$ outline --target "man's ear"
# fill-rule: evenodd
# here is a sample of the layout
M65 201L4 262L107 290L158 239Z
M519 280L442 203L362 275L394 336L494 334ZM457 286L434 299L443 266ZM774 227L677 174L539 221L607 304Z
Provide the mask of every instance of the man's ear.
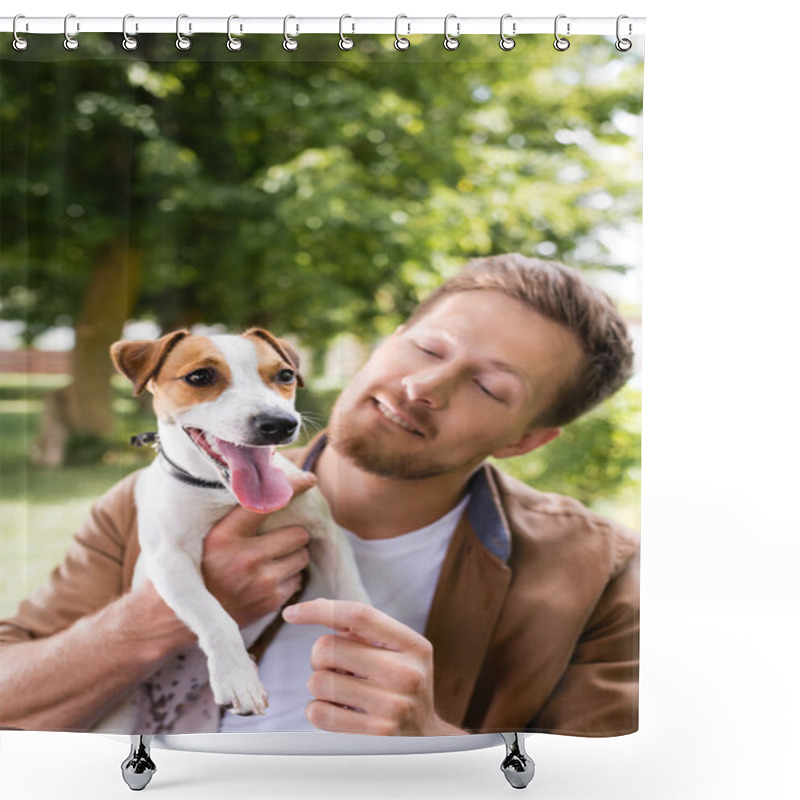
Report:
M523 435L518 441L506 446L491 454L495 458L501 459L516 456L523 455L545 445L559 436L562 432L562 428L556 427L542 427L532 429Z
M131 381L134 386L134 394L139 395L145 388L149 380L157 375L167 356L174 346L183 338L189 335L189 330L180 330L164 336L156 340L125 340L114 343L110 349L111 357L117 370Z

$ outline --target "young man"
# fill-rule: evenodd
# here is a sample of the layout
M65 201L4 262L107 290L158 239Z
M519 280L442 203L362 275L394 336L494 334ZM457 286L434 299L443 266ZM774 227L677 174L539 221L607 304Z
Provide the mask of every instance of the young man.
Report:
M637 730L638 546L636 535L596 516L571 499L538 493L485 464L486 457L505 458L523 454L552 441L566 424L616 391L631 374L632 350L623 322L606 296L589 286L577 272L555 263L509 255L476 260L424 302L409 321L383 343L337 399L328 431L294 458L317 477L296 486L300 492L315 479L352 543L373 606L297 595L307 560L305 531L292 527L256 538L260 516L238 507L212 530L204 543L203 570L208 587L243 627L294 599L283 611L283 624L272 626L251 649L270 693L270 707L264 717L221 716L202 687L170 707L169 698L155 698L135 733L320 729L377 734L442 735L476 731L544 730L587 735L623 734ZM114 703L193 643L193 637L149 585L128 591L137 550L131 477L105 495L52 580L0 627L6 660L2 675L3 725L32 729L91 730Z

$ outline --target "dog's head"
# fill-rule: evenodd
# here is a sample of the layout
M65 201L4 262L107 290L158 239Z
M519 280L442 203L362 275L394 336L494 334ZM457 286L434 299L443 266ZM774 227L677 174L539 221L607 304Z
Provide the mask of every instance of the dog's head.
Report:
M296 388L303 385L299 372L299 357L290 344L262 329L254 328L239 336L196 336L183 329L149 341L120 341L111 346L111 356L116 368L133 383L135 395L147 389L153 394L155 410L162 424L179 428L191 444L217 471L243 506L259 511L272 511L287 503L292 494L285 477L271 462L275 446L289 444L297 438L301 420L294 408Z

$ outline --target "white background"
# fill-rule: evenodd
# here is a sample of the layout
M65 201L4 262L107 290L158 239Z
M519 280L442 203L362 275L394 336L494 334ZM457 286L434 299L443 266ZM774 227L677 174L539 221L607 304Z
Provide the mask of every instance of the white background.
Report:
M344 5L296 0L280 4L237 0L235 8L217 0L140 0L127 6L118 0L20 0L3 14L176 16L393 15L530 16L646 16L645 114L644 341L643 588L641 731L633 736L602 740L536 735L527 741L538 767L528 794L541 800L599 798L643 800L794 798L798 796L796 720L800 711L795 641L800 627L800 594L794 579L800 550L796 515L798 430L796 390L798 295L798 176L796 84L800 23L795 3L630 2L508 3L500 9L486 0L410 0L396 5L385 0L348 0ZM483 751L423 756L291 757L226 756L154 751L159 771L146 791L152 798L415 798L509 798L511 791L499 771L502 748ZM129 796L118 769L128 747L99 735L0 733L0 788L8 798L108 798Z

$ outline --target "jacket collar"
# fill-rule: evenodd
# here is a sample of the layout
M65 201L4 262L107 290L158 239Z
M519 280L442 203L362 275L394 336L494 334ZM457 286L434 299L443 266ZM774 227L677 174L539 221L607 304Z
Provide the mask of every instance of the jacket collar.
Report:
M511 542L510 527L501 503L498 489L493 475L487 465L482 465L470 478L468 488L470 499L465 512L475 534L484 548L502 562L507 563L511 554ZM307 445L300 458L301 469L308 472L313 472L319 457L327 444L327 435L323 430Z
M511 534L494 471L487 465L482 465L473 475L469 482L470 500L448 547L432 603L425 634L432 644L434 653L434 693L437 713L453 725L464 726L475 686L510 586L512 574L508 562L511 555ZM303 470L312 471L328 440L323 431L310 443L300 459Z

